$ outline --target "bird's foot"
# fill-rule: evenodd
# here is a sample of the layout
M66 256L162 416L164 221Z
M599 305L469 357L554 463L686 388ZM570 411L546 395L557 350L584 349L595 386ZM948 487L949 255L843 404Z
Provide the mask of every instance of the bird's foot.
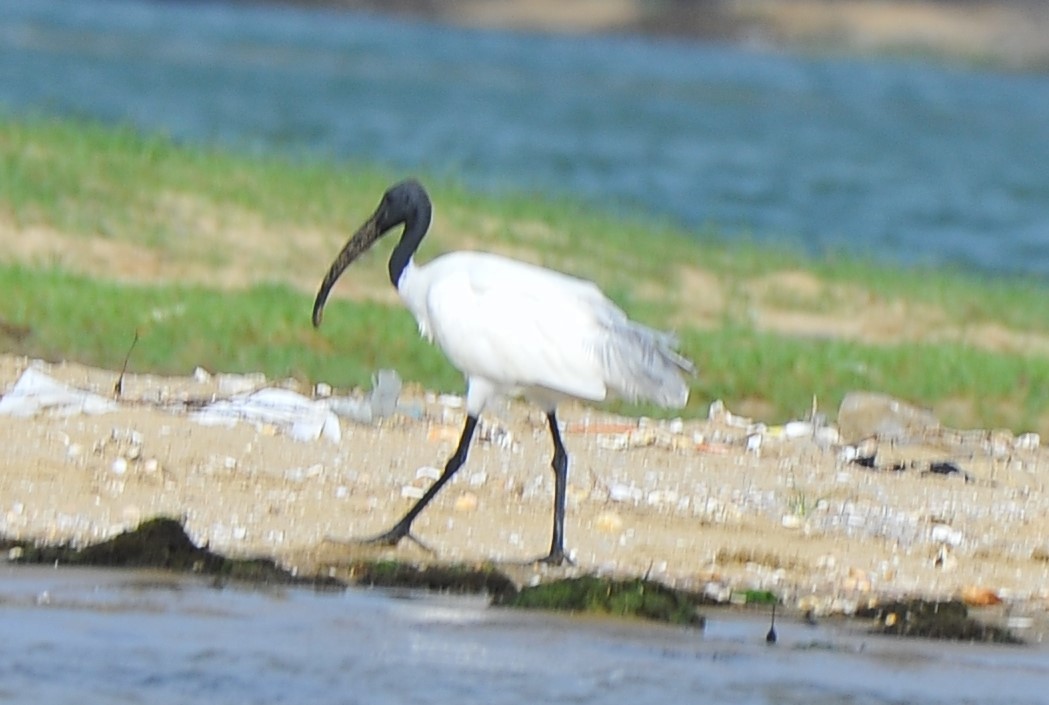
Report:
M341 540L328 538L327 540L345 545L362 546L394 547L403 539L409 539L429 554L436 554L435 550L409 532L409 526L398 524L388 531L371 537L357 539Z
M552 552L547 556L539 559L537 562L553 566L561 566L566 565L571 566L575 565L574 561L565 553L562 551L557 552Z
M435 550L419 539L410 532L408 527L399 524L388 531L373 537L358 540L357 543L365 545L372 545L394 547L403 539L408 539L428 553L432 554L436 554Z
M574 561L562 550L560 551L552 551L549 555L530 560L523 561L522 565L535 565L540 564L554 567L571 566L575 565Z

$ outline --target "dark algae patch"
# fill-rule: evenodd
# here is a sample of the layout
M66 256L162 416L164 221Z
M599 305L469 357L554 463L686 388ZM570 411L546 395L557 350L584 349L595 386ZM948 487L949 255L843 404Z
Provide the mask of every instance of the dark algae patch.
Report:
M458 594L487 593L495 598L516 593L516 586L506 575L489 566L439 565L418 566L413 564L395 561L363 561L352 564L348 573L354 585L374 587L389 587L419 589Z
M696 611L696 601L688 594L649 580L612 580L589 576L554 581L525 588L514 594L495 600L494 604L501 606L633 617L701 628L705 621Z
M258 558L236 559L226 557L195 545L185 532L181 523L171 518L156 518L141 523L137 528L105 541L80 548L67 545L44 546L8 541L2 541L6 548L20 547L21 553L13 561L25 564L56 564L70 566L84 566L130 568L153 568L212 576L218 581L236 581L261 584L300 585L329 588L342 588L342 584L335 580L323 578L300 578L279 567L271 560Z
M135 529L90 546L42 545L0 537L0 546L12 563L125 568L152 568L214 577L217 586L233 581L250 584L299 586L323 589L342 589L349 583L357 586L413 589L459 594L488 594L494 606L628 617L702 628L705 621L696 609L706 601L699 595L645 579L617 580L588 576L552 580L518 590L513 579L493 565L417 564L389 560L359 561L346 565L345 582L333 577L297 576L265 558L228 558L193 543L178 520L160 517L143 522ZM1023 641L1006 628L983 622L971 616L968 608L961 600L939 601L917 599L896 600L857 611L855 617L874 621L873 632L895 636L1022 645ZM768 605L778 602L776 594L765 591L747 591L747 604Z
M997 626L986 624L970 616L968 607L960 601L935 601L912 599L895 601L858 611L856 616L875 620L874 632L881 634L937 639L1012 644L1022 644L1021 640L1008 630Z

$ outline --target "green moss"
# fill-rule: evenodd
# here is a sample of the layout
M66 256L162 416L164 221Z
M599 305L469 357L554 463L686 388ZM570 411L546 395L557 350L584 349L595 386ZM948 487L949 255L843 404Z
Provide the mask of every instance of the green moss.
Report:
M612 580L590 576L555 581L525 588L518 593L495 601L499 606L632 617L688 626L702 627L705 620L696 612L696 604L691 596L656 582L641 579L629 580Z
M779 602L778 598L773 592L765 590L747 590L742 593L745 605L773 605Z

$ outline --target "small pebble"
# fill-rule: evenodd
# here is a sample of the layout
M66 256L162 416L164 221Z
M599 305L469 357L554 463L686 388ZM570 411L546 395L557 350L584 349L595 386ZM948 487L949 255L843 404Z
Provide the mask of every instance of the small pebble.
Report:
M1015 449L1023 451L1035 451L1039 449L1040 445L1040 436L1036 433L1024 433L1015 439L1014 444Z
M436 481L442 474L439 469L431 466L424 466L417 469L416 474L416 479L428 479Z
M618 534L622 530L624 522L620 515L615 512L607 511L601 513L595 518L594 523L595 528L599 531L610 534Z
M471 512L477 509L479 501L477 495L471 492L464 492L455 500L454 507L455 511L460 512Z
M403 498L416 499L421 499L425 492L424 489L413 485L404 485L401 490L401 495Z
M641 499L642 491L638 488L621 484L614 484L609 489L609 498L615 502L637 502Z
M449 408L457 409L462 407L464 403L462 396L450 395L439 395L437 398L437 402L444 407Z
M811 422L801 421L791 421L784 425L782 431L784 437L790 439L812 436L813 432L813 426Z

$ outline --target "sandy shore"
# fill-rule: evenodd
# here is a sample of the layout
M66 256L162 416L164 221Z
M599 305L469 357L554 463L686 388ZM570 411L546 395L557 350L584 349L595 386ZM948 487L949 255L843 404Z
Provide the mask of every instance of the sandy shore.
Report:
M554 572L644 576L727 599L733 590L774 590L788 605L821 613L845 612L889 596L961 597L972 604L990 603L1044 617L1049 609L1049 452L1007 432L961 434L937 428L904 442L847 444L832 425L815 434L805 425L766 428L722 413L711 419L645 423L571 405L561 413L571 458L566 534L576 566ZM340 419L341 439L296 440L277 424L241 421L232 426L202 425L186 410L266 383L261 378L200 375L194 378L126 377L120 400L107 413L5 417L0 425L0 534L51 543L99 541L158 514L181 518L194 541L233 556L264 555L302 572L338 575L351 556L351 548L326 540L368 536L386 528L401 515L455 446L463 416L455 398L404 391L398 414L369 425ZM434 549L432 556L410 542L374 553L408 561L515 564L544 554L549 544L552 481L549 441L541 413L512 402L488 417L466 467L419 518L414 533ZM0 360L0 390L8 391L30 365L73 388L112 398L117 372L3 356ZM527 565L511 569L523 583L536 578L541 569ZM874 460L871 468L848 459L856 453ZM947 474L929 471L932 467L958 469Z
M889 0L714 0L707 2L679 2L653 3L640 0L541 0L525 3L477 0L438 4L429 0L296 0L300 4L344 7L425 19L469 27L564 33L624 33L736 42L767 46L781 45L834 51L929 55L1022 68L1044 67L1049 60L1049 6L1034 0L993 1Z

